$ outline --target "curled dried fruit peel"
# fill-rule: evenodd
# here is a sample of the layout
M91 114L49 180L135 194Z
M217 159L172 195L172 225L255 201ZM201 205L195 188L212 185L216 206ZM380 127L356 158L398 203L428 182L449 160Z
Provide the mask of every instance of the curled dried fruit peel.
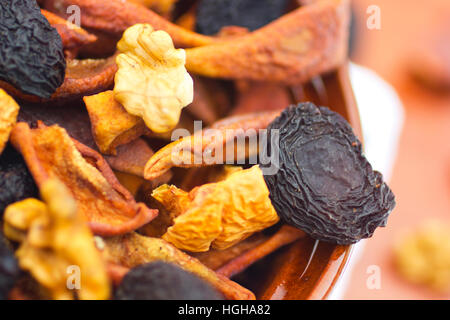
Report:
M10 134L12 129L16 122L19 111L19 105L15 102L13 98L8 95L4 90L0 88L0 154L2 153L9 139Z
M157 178L162 175L173 167L182 167L189 168L208 165L220 164L223 159L218 159L219 163L210 161L206 161L205 154L207 154L207 150L217 148L224 150L227 144L234 141L234 138L241 138L248 134L247 130L253 129L255 134L260 129L265 129L269 123L279 115L280 111L272 112L261 112L230 117L218 121L209 128L214 130L206 129L198 132L193 135L182 138L167 145L154 154L145 165L144 178L148 180L152 180ZM217 139L217 133L220 133L220 139Z
M208 251L211 247L219 249L226 249L257 232L269 227L278 222L279 218L269 199L269 193L264 181L262 173L257 165L249 169L238 171L229 175L225 180L215 183L207 184L194 189L188 194L180 190L173 191L175 187L163 186L155 190L152 196L159 201L166 204L175 203L174 210L181 211L174 220L173 224L167 231L162 238L181 249L196 252ZM186 201L188 196L191 202Z
M255 297L253 293L240 285L206 267L196 259L183 252L164 240L159 238L145 237L134 232L125 235L109 238L104 241L106 245L103 254L105 260L111 263L129 268L135 267L147 263L160 260L168 263L172 263L184 269L197 275L201 278L208 282L220 292L229 300L254 300Z
M5 210L5 235L11 239L20 242L20 246L16 253L21 268L30 272L39 283L48 289L54 299L74 299L74 291L68 288L70 270L75 270L80 274L79 282L80 288L76 290L77 296L81 299L108 299L110 294L110 286L105 264L99 252L94 244L94 238L82 214L78 211L76 201L64 184L55 179L49 179L41 186L41 195L45 202L30 198L11 205Z
M185 53L183 49L175 49L171 38L165 31L155 31L150 25L138 24L127 29L117 46L120 53L116 59L118 70L115 77L114 97L130 114L141 117L153 132L160 133L169 131L177 125L182 109L193 101L193 81L184 66L185 62Z
M100 154L78 142L71 139L65 130L56 125L48 127L38 122L38 128L32 129L25 123L19 123L14 127L11 137L11 142L20 152L24 158L30 171L39 187L50 178L57 178L66 185L76 200L79 210L85 217L94 233L105 236L109 236L129 232L138 228L155 218L158 210L151 210L141 203L136 203L132 196L117 180L112 171Z
M82 13L81 18L81 23L83 27L93 29L117 35L121 35L126 29L136 24L145 23L152 25L154 29L167 31L173 39L177 47L192 47L205 45L215 41L215 38L202 35L182 28L165 19L151 10L141 5L133 3L129 1L117 0L47 0L45 4L45 8L66 18L70 15L66 12L66 8L71 5L75 5L79 7Z

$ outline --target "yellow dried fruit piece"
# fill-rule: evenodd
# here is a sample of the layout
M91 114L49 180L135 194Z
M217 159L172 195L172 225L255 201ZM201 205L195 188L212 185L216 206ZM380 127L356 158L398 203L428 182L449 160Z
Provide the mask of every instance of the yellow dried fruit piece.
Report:
M13 127L17 120L17 116L19 111L19 106L12 97L7 94L4 90L0 88L0 155L5 147L9 139L10 134Z
M190 198L188 193L174 186L165 184L156 189L152 192L152 196L162 204L168 212L170 212L171 216L176 217L180 215L186 211L191 203L192 199Z
M114 99L114 94L112 90L89 96L83 97L90 118L94 139L101 153L106 154L116 154L116 147L127 143L137 138L147 132L149 132L141 118L130 114Z
M125 31L122 38L118 43L117 47L120 53L116 59L118 70L115 76L115 85L114 90L115 98L130 114L141 117L152 131L158 133L166 132L174 128L178 123L182 109L193 101L193 80L187 72L185 66L186 57L184 49L175 49L171 37L164 31L155 31L149 24L136 24Z
M278 222L279 218L269 199L269 192L265 183L261 169L257 165L249 169L236 171L228 176L225 180L215 183L208 184L195 188L189 193L179 190L173 192L174 187L163 186L155 190L152 195L156 199L164 204L176 203L187 197L191 199L189 205L183 204L187 208L174 219L174 223L162 237L180 249L196 252L205 252L211 247L222 250L230 247L258 231L262 230Z
M15 252L21 268L30 272L39 283L48 289L54 299L73 299L75 291L80 299L108 299L110 295L110 286L105 264L100 253L95 247L94 238L82 214L78 211L76 203L69 190L59 180L49 179L41 186L41 195L45 203L35 199L28 199L12 204L6 208L4 218L4 234L12 240L20 242L20 248ZM69 289L69 284L74 285L74 289Z
M394 249L394 258L397 269L404 278L413 283L427 286L434 290L441 292L450 292L450 226L436 221L430 221L416 231L409 234L399 241Z

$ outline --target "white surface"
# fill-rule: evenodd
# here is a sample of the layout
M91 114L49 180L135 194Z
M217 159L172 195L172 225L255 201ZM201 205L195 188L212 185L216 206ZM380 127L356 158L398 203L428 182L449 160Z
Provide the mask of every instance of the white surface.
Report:
M350 77L359 110L363 134L366 156L374 169L382 173L386 181L390 180L392 169L396 155L399 139L403 124L404 116L403 106L397 94L394 89L374 72L366 68L357 65L351 64L350 69ZM343 298L350 279L350 276L353 268L360 258L365 246L365 242L371 240L363 240L354 245L352 254L344 272L334 289L329 298L333 300Z

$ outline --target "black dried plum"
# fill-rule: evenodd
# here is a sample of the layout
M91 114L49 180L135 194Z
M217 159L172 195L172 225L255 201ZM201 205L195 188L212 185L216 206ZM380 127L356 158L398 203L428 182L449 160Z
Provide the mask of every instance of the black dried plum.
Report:
M64 81L66 64L63 51L62 41L56 29L52 28L41 12L35 0L1 0L0 5L0 32L1 36L0 47L0 79L7 82L23 92L43 98L49 98Z
M31 197L38 197L38 189L22 157L9 143L0 156L0 216L2 215L5 209L9 204Z
M20 273L17 261L12 250L8 246L4 237L0 231L0 300L4 300L8 298L8 294L13 287Z
M157 261L139 266L129 271L125 276L116 291L115 295L115 299L122 300L219 300L223 299L220 294L207 283L196 276L172 264Z
M376 228L385 226L389 215L395 205L395 197L389 188L383 181L381 174L373 170L363 154L361 144L350 126L343 117L325 107L317 107L311 103L303 103L286 109L268 127L269 137L275 128L279 130L279 163L277 172L272 175L266 174L264 178L270 192L270 199L279 216L287 223L303 230L315 239L341 244L350 244L372 236ZM271 152L271 147L268 143L265 152Z
M197 10L196 31L206 35L212 35L218 33L222 27L232 25L245 27L251 30L257 29L267 24L281 16L286 11L289 0L202 0L199 5Z

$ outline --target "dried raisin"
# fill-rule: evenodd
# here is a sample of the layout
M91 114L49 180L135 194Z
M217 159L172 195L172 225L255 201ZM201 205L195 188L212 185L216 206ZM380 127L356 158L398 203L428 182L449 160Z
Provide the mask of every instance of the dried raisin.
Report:
M0 44L0 79L9 83L23 92L45 98L49 98L64 81L66 64L64 56L61 37L41 13L35 0L11 0L7 1L0 1L0 33L2 37Z
M311 103L304 103L297 106L292 106L283 111L281 115L268 126L269 135L273 134L273 130L279 130L279 167L274 175L265 174L264 178L270 192L270 199L277 212L284 221L303 230L316 239L341 244L350 244L371 236L377 227L385 226L388 216L395 206L394 195L384 182L380 173L372 170L371 166L363 155L361 143L354 134L349 124L338 114L324 107L317 107ZM271 153L271 145L267 144L267 152Z

